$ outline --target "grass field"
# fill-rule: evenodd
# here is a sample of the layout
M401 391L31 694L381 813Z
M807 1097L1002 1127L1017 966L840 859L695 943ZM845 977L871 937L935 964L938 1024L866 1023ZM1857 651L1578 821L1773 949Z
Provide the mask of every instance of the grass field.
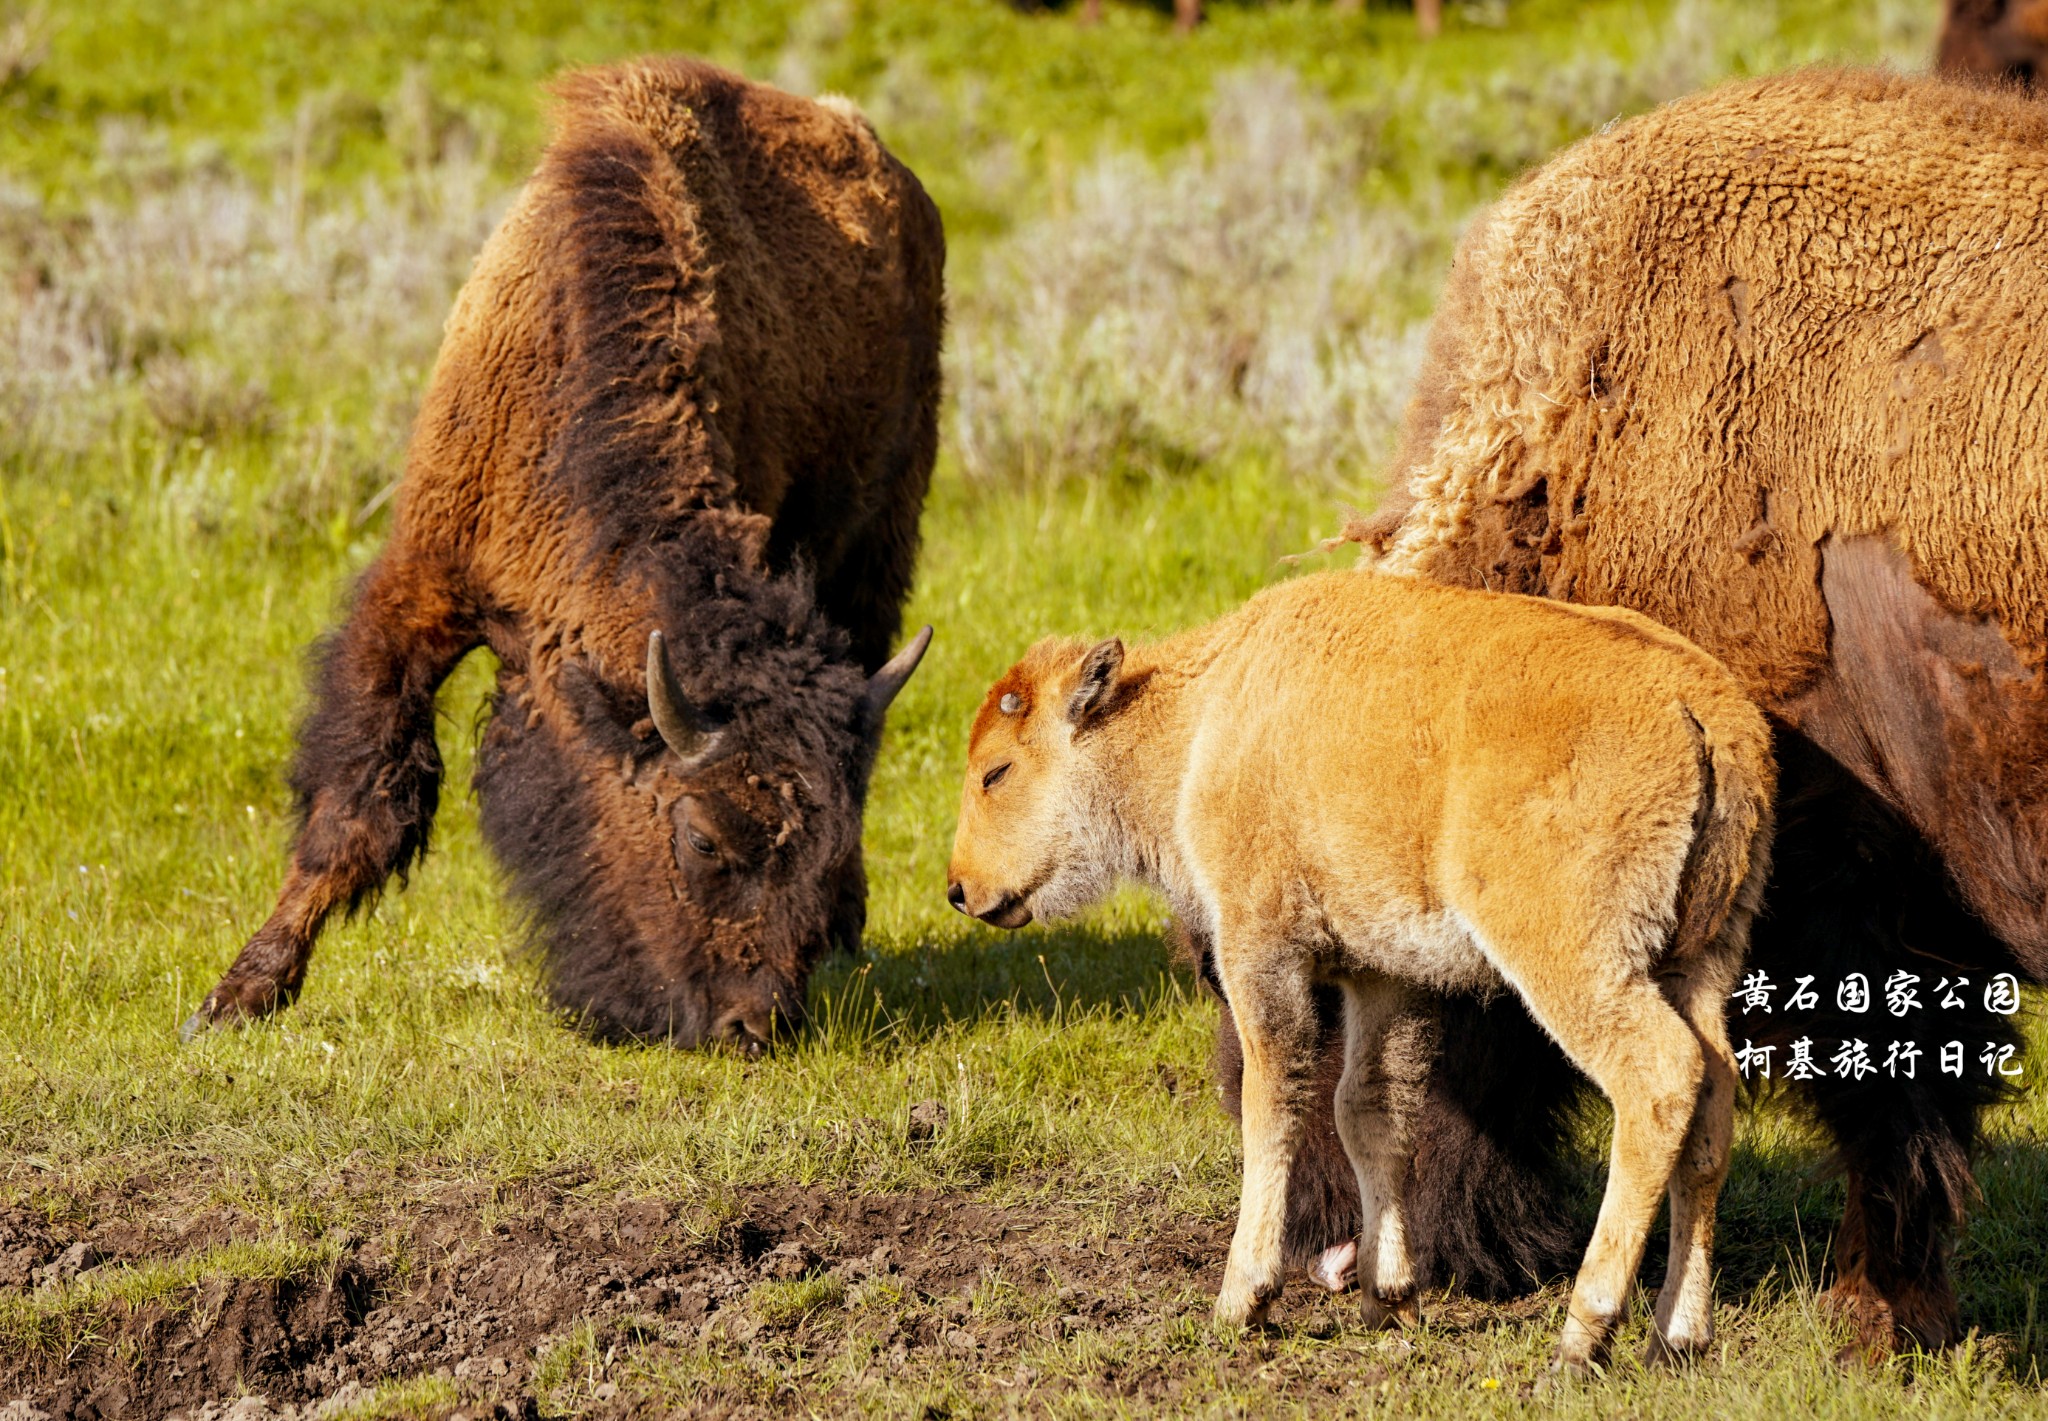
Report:
M1221 1336L1205 1320L1236 1199L1237 1157L1207 1063L1214 1010L1170 959L1158 904L1132 895L1074 926L1007 936L964 925L942 898L966 720L988 680L1044 632L1160 632L1216 613L1294 567L1352 504L1368 505L1451 240L1473 207L1560 142L1719 77L1832 58L1919 64L1931 45L1935 0L1452 4L1445 36L1422 45L1405 10L1221 3L1192 41L1172 37L1163 7L1112 4L1099 30L983 0L738 0L651 4L228 0L16 7L0 0L0 720L0 1391L55 1414L154 1414L251 1392L332 1415L725 1413L1064 1414L2048 1415L2039 1369L2048 1351L2048 1095L1999 1113L1959 1266L1967 1346L1844 1375L1813 1287L1841 1201L1815 1145L1782 1111L1748 1115L1723 1210L1720 1354L1698 1369L1538 1395L1563 1290L1498 1309L1446 1298L1410 1340L1361 1332L1353 1304L1292 1293L1275 1336ZM867 951L818 974L809 1035L763 1061L590 1045L547 1011L463 793L490 669L474 659L442 696L451 778L434 852L407 890L323 941L299 1006L265 1026L177 1045L176 1028L269 907L290 827L282 775L302 694L301 656L387 528L389 485L449 297L539 143L537 86L560 66L657 49L694 49L794 88L852 93L941 202L952 237L952 402L910 619L937 625L935 648L893 712L866 829L872 893Z

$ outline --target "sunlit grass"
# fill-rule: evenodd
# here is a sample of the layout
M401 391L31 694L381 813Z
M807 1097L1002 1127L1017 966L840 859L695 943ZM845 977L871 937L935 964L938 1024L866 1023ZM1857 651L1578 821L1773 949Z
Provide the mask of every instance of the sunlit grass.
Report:
M332 354L322 342L371 327L168 298L141 361L198 372L150 396L138 364L105 367L120 402L71 443L0 433L0 1200L73 1213L107 1192L174 1179L270 1228L276 1239L0 1295L0 1346L86 1346L120 1308L189 1297L202 1279L308 1277L332 1261L331 1240L452 1185L534 1185L595 1198L653 1195L687 1204L708 1237L748 1188L796 1183L874 1192L925 1188L1088 1209L1142 1201L1158 1232L1231 1214L1237 1141L1213 1102L1212 1009L1170 957L1158 903L1125 895L1077 924L1007 936L962 921L942 898L967 718L989 680L1044 633L1157 634L1218 613L1279 576L1378 488L1371 462L1305 471L1273 407L1204 411L1223 387L1137 371L1121 396L1064 368L1065 412L1033 409L1043 381L1011 381L1005 429L1046 419L1047 469L969 470L953 408L909 620L937 625L935 648L894 709L867 817L870 940L814 979L811 1031L765 1060L591 1045L548 1010L465 794L490 667L477 656L442 694L449 785L433 851L408 888L324 939L299 1005L269 1024L177 1045L175 1029L269 907L291 828L282 775L302 697L302 657L387 527L382 464L314 475L321 418L372 426L354 452L395 462L405 399L442 308L378 315L394 344ZM533 154L536 80L559 64L666 46L704 50L797 86L852 91L940 198L953 231L960 335L997 349L1030 293L997 274L1035 269L1013 242L1060 242L1098 265L1060 300L1104 318L1200 321L1185 300L1230 300L1245 268L1217 259L1200 282L1137 301L1100 260L1115 192L1193 204L1218 75L1265 63L1297 73L1306 110L1362 144L1332 201L1407 234L1398 259L1325 311L1282 280L1302 311L1261 327L1398 334L1423 315L1451 236L1474 204L1551 145L1685 84L1824 55L1921 54L1934 5L1523 3L1455 8L1446 40L1420 48L1405 10L1223 4L1191 44L1173 40L1161 15L1116 3L1098 32L984 0L491 8L299 5L242 0L168 9L112 2L47 10L48 56L0 95L0 176L39 195L39 241L159 185L235 174L255 194L299 163L315 213L473 159L506 190ZM1702 1368L1535 1396L1562 1300L1426 1329L1402 1352L1341 1309L1277 1339L1219 1337L1194 1291L1147 1299L1148 1323L1064 1331L1044 1280L985 1278L967 1302L972 1322L1035 1329L1022 1353L1052 1414L1255 1411L1302 1378L1344 1376L1343 1407L1392 1414L2038 1414L2048 1099L2038 1091L1995 1116L1980 1208L1957 1254L1969 1348L1846 1378L1824 1361L1841 1341L1811 1287L1841 1203L1808 1136L1775 1108L1746 1118L1722 1217L1722 1348ZM807 1278L760 1293L751 1306L828 1349L566 1336L537 1357L536 1392L564 1412L625 1384L684 1408L707 1386L765 1403L790 1386L822 1412L997 1409L1006 1384L965 1359L894 1373L871 1333L929 1304L891 1281ZM441 219L420 208L403 222L332 229L334 248L267 247L283 271L325 271ZM1077 438L1132 388L1180 421L1172 439ZM432 1376L376 1391L361 1415L438 1414L457 1392ZM266 377L267 414L222 425L244 371ZM936 1139L911 1139L910 1107L933 1099L948 1110ZM1386 402L1364 408L1354 451L1384 447ZM1141 1379L1170 1365L1183 1390L1150 1397ZM1054 339L1024 354L1059 367L1069 347ZM1170 220L1155 213L1143 250L1160 252Z

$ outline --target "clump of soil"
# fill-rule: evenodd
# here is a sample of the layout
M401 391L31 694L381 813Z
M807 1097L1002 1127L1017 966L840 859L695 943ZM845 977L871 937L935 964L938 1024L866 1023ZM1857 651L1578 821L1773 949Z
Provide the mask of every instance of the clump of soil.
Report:
M930 1192L883 1196L791 1187L743 1192L726 1202L724 1222L707 1230L704 1214L656 1200L593 1204L538 1190L524 1199L454 1197L418 1206L382 1234L344 1239L331 1266L287 1280L214 1279L167 1301L111 1307L93 1336L69 1356L0 1357L0 1416L8 1421L185 1414L198 1421L340 1414L389 1380L442 1376L466 1417L539 1415L542 1356L585 1323L604 1346L762 1348L779 1332L815 1327L800 1305L764 1304L764 1285L823 1280L819 1295L844 1302L848 1289L880 1288L867 1339L884 1367L924 1348L990 1365L1036 1339L1156 1317L1164 1300L1205 1298L1228 1246L1225 1226L1131 1203L1091 1226L1072 1206L1006 1206ZM132 1217L52 1222L23 1206L0 1209L0 1291L58 1287L91 1271L180 1257L258 1231L254 1221L218 1207L137 1224ZM1039 1295L1036 1324L1015 1307L994 1323L968 1306L968 1294L994 1277ZM714 1380L695 1399L716 1409L747 1409L774 1398L725 1395ZM601 1410L622 1408L626 1399L600 1385L582 1401Z

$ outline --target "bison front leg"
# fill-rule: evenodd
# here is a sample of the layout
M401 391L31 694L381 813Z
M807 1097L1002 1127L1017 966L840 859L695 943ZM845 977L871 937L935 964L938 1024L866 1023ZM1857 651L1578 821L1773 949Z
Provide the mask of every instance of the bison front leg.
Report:
M1214 1314L1225 1325L1259 1324L1282 1289L1284 1277L1283 1242L1290 1170L1301 1144L1309 1090L1316 1073L1316 1049L1320 1034L1310 983L1304 971L1274 962L1234 961L1228 933L1217 964L1236 1019L1243 1062L1242 1091L1244 1170L1239 1216Z
M1962 1330L1949 1267L1950 1243L1976 1187L1971 1166L1982 1110L2001 1096L2000 1084L1976 1064L1981 1044L2015 1041L2010 1019L1984 1011L1982 990L1993 974L2017 966L2005 948L1961 902L1932 849L1897 814L1797 733L1783 733L1776 745L1781 768L1780 820L1765 911L1753 926L1749 967L1788 987L1802 980L1830 986L1858 973L1876 994L1895 979L1908 985L1920 1006L1895 1017L1880 998L1861 1013L1843 1010L1832 990L1798 1013L1742 1011L1730 1022L1734 1038L1773 1047L1783 1062L1796 1038L1809 1038L1819 1058L1845 1040L1864 1039L1882 1060L1891 1040L1912 1041L1923 1053L1914 1067L1855 1079L1826 1072L1794 1086L1835 1141L1848 1193L1833 1251L1834 1280L1827 1297L1855 1326L1856 1338L1841 1360L1877 1359L1901 1345L1935 1348L1955 1342ZM1960 1076L1941 1071L1939 1050L1950 1039L1966 1042L1971 1056ZM1967 978L1949 1008L1936 1001L1935 989Z
M477 642L474 616L443 569L388 554L364 576L347 623L319 650L312 710L302 729L291 775L300 820L283 889L271 914L181 1030L187 1041L209 1026L264 1016L296 999L317 934L335 909L354 910L425 852L443 767L434 735L434 697L445 676Z

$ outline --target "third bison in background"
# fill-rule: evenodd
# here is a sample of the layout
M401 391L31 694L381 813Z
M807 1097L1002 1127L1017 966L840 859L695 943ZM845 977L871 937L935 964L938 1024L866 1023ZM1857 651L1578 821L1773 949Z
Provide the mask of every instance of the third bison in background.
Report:
M1952 76L2006 83L2031 91L2040 83L2043 68L2048 65L2048 0L1949 0L1934 62L1938 71Z
M1920 974L2048 976L2048 400L2048 226L2048 111L2015 94L1881 73L1806 71L1696 95L1583 142L1517 184L1463 239L1412 402L1387 509L1351 530L1386 568L1436 580L1637 609L1719 655L1776 720L1782 778L1776 867L1754 935L1751 964L1777 982ZM1978 1043L2011 1043L2014 1025L1973 998L1937 1028L1972 1043L1970 1074L1823 1071L1794 1086L1835 1141L1849 1194L1834 1246L1832 1296L1857 1319L1861 1352L1954 1341L1961 1331L1947 1254L1971 1181L1978 1112L2002 1087L1974 1066ZM1559 1176L1509 1145L1475 1147L1458 1156L1486 1176L1437 1190L1440 1272L1469 1276L1462 1253L1513 1224L1484 1203L1505 1195L1557 1199ZM1735 1019L1735 1038L1784 1049L1803 1033L1824 1062L1874 1019L1835 1011L1800 1018L1755 1011ZM1551 1047L1524 1031L1521 1049L1485 1061L1510 1094L1547 1081L1546 1109L1568 1109L1572 1088ZM1332 1170L1290 1222L1300 1252L1342 1247L1350 1232L1342 1173ZM1480 1108L1451 1133L1513 1135L1512 1115ZM1551 1245L1554 1208L1530 1212L1532 1251Z

